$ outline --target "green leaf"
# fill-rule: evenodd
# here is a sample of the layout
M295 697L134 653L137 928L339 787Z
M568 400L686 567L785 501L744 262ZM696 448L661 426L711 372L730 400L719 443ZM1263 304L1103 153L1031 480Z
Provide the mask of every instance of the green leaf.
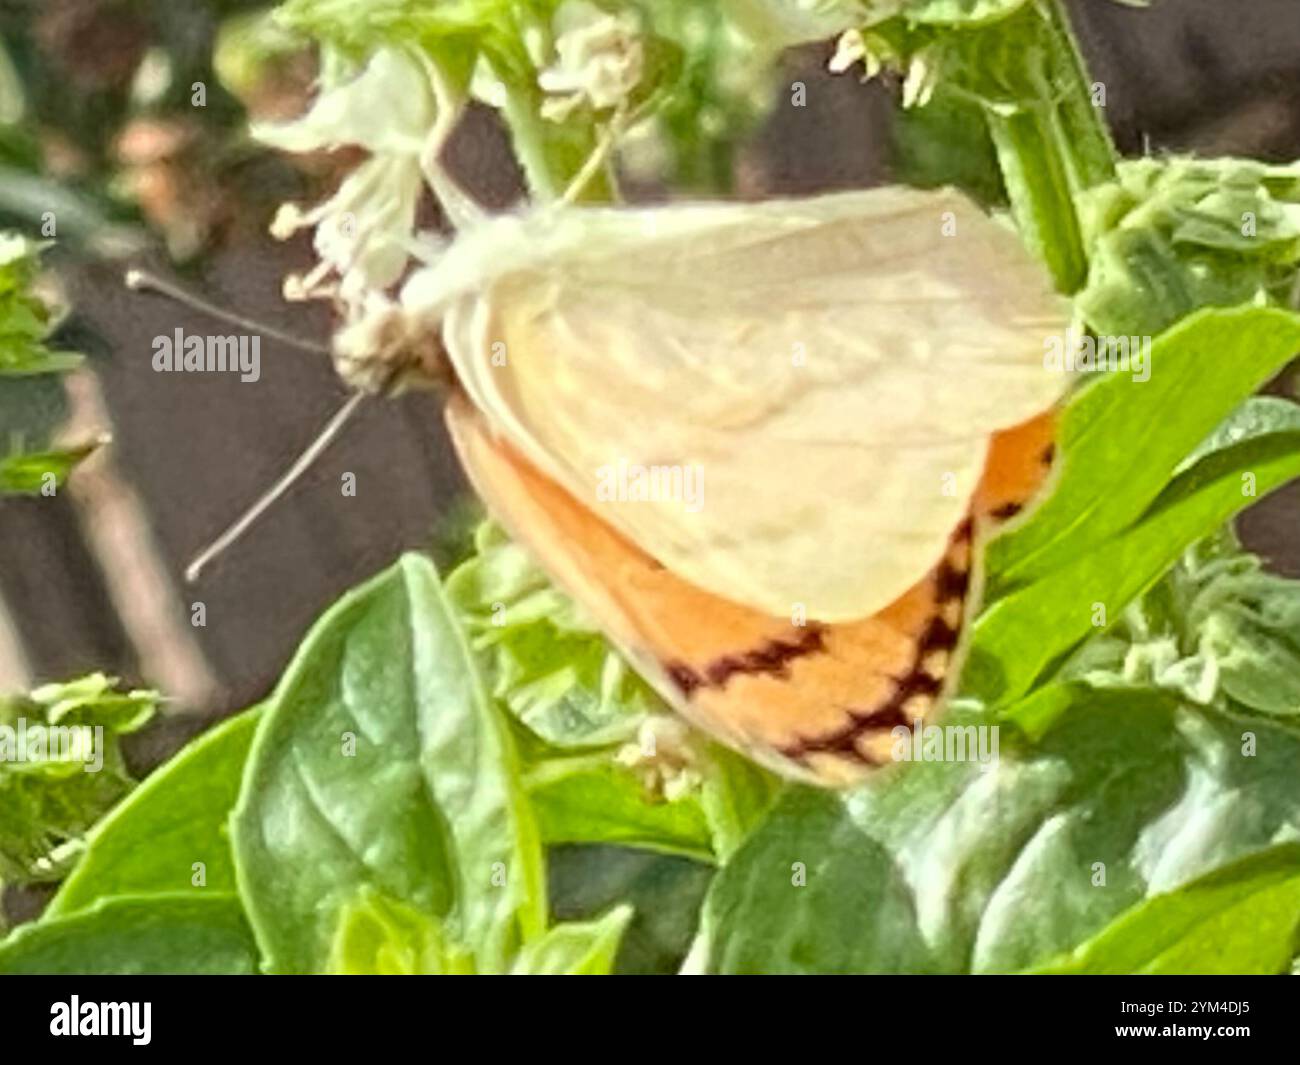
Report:
M0 494L26 495L30 496L49 495L65 482L72 468L97 448L98 444L89 444L75 449L58 449L30 452L14 449L0 456Z
M1252 855L1198 879L1176 891L1155 896L1134 907L1068 955L1034 969L1039 974L1272 975L1288 971L1295 953L1297 928L1300 924L1300 845L1289 842Z
M728 853L770 803L780 782L772 775L715 744L691 744L688 773L699 785L665 803L641 776L616 760L613 745L631 740L640 728L661 724L670 711L644 681L640 679L568 597L555 588L523 548L510 542L497 525L484 521L474 533L475 554L453 571L446 583L448 593L494 683L494 695L547 747L533 752L536 763L529 771L530 786L546 842L619 843L699 856ZM555 756L554 749L601 749L582 757Z
M680 857L611 846L560 846L548 851L548 869L555 919L566 922L593 920L622 903L631 906L635 913L621 941L614 971L625 974L670 974L679 971L695 937L701 904L714 872L713 867Z
M71 681L46 684L32 690L29 697L6 701L3 705L11 712L37 707L44 720L53 725L100 725L116 734L128 734L138 730L152 719L161 700L159 693L153 690L139 689L123 692L116 690L118 679L97 672Z
M611 843L681 854L707 861L713 859L711 824L695 795L656 801L649 798L641 781L604 755L592 757L545 760L528 775L527 782L543 840L549 845L567 843Z
M1181 473L1210 454L1271 434L1300 432L1300 404L1274 396L1253 396L1239 406L1196 448L1178 465L1176 472Z
M517 961L514 970L517 974L540 975L607 975L612 971L622 937L633 915L631 906L619 906L597 920L586 922L565 922L552 927L543 937L526 944Z
M71 353L50 351L44 342L50 327L50 311L31 291L39 272L39 255L44 246L12 232L0 232L0 377L24 377L69 371L81 363L81 356Z
M1157 333L1200 307L1231 305L1265 299L1287 305L1300 262L1300 166L1273 167L1240 159L1203 160L1176 157L1168 159L1135 159L1120 164L1114 181L1088 191L1078 203L1093 250L1088 282L1076 299L1089 324L1101 334Z
M456 568L446 580L447 593L491 679L493 695L537 737L558 748L588 748L629 740L647 713L666 710L656 695L607 644L594 625L582 616L569 598L556 590L524 549L510 542L494 523L483 523L475 533L476 554Z
M707 899L703 925L714 971L762 973L889 971L926 972L939 971L917 927L915 905L887 850L856 827L834 794L797 787L786 794L762 829L754 834L717 878Z
M82 362L80 355L49 350L44 341L50 330L50 311L32 291L39 272L39 255L43 246L11 232L0 232L0 379L4 394L0 396L0 417L6 428L0 440L0 494L38 495L62 484L73 466L93 450L97 442L71 448L55 446L50 440L56 423L49 408L60 406L61 390L41 387L45 376L69 372Z
M66 373L79 367L85 359L77 353L37 350L26 340L13 336L0 336L0 376L21 377Z
M941 82L931 101L924 107L905 109L893 117L894 145L893 171L901 184L922 188L955 186L986 207L1005 205L1007 198L995 151L980 105L959 94L945 90Z
M1242 553L1231 536L1223 536L1194 547L1152 592L1126 610L1119 624L1102 640L1093 640L1066 664L1061 673L1098 685L1142 684L1171 691L1185 700L1226 709L1293 717L1300 713L1300 583L1266 572L1258 558Z
M339 912L339 924L331 948L329 973L348 975L429 975L470 974L474 971L472 957L447 942L441 922L437 918L385 897L365 887L359 897L346 903Z
M484 696L476 669L429 561L409 554L390 570L343 598L313 627L264 712L250 756L232 833L240 889L269 967L274 971L311 972L325 968L340 909L367 887L419 912L443 919L456 941L473 950L480 972L504 971L520 942L541 934L547 913L539 841L524 797L507 725Z
M22 926L0 944L0 974L119 975L154 974L251 974L257 972L257 948L235 895L214 892L209 894L126 896L101 900L88 910Z
M202 862L206 891L235 892L235 870L225 823L238 796L245 763L258 720L256 708L233 717L198 737L152 774L89 833L84 854L45 911L47 917L61 916L87 907L98 900L117 895L178 892L191 888L195 862Z
M69 683L45 685L24 696L0 697L0 810L0 881L54 880L63 875L82 847L82 837L103 814L128 793L133 783L125 769L118 738L139 728L153 715L159 696L151 691L118 692L115 678L94 674Z
M1173 470L1242 402L1300 350L1300 317L1272 309L1251 307L1198 312L1159 337L1151 347L1150 380L1140 381L1116 371L1083 388L1064 411L1058 437L1061 470L1051 492L1027 520L990 544L986 553L990 599L1006 592L1010 587L1047 574L1132 524L1166 486Z
M769 811L784 787L784 781L743 756L715 744L710 746L709 757L704 769L700 800L711 830L713 849L719 860L725 862Z
M1173 480L1138 526L1038 581L994 603L975 621L969 659L963 675L963 692L987 701L1004 703L1025 693L1050 665L1085 638L1116 620L1125 606L1150 587L1174 564L1188 545L1211 534L1256 498L1300 475L1300 441L1287 432L1254 438L1207 455ZM1243 475L1251 477L1249 495L1243 492Z
M1147 896L1168 892L1227 862L1292 838L1300 827L1300 733L1264 720L1178 708L1171 696L1148 692L1086 691L1048 726L1039 745L1029 749L1003 729L998 760L986 768L970 762L926 761L898 764L847 797L793 787L713 881L703 923L711 968L724 972L1000 972L1019 970L1078 946ZM952 710L942 724L989 724L989 717ZM1188 966L1207 960L1184 953Z
M1284 582L1272 577L1273 588L1260 589L1260 597L1253 602L1243 601L1218 612L1205 624L1199 652L1215 661L1223 694L1247 710L1281 716L1300 716L1300 589L1295 582Z

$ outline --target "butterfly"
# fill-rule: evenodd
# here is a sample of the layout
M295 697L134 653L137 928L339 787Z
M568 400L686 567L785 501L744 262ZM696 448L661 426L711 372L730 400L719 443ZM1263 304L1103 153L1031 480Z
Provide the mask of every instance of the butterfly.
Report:
M891 759L896 729L927 721L954 691L979 590L981 545L1039 494L1053 466L1056 407L1070 381L1045 355L1073 338L1071 308L1013 232L955 191L889 187L756 203L678 204L640 208L558 205L477 219L405 282L396 301L379 295L334 336L334 363L357 391L282 479L189 566L188 578L247 529L331 440L363 397L413 381L445 388L447 428L466 474L488 509L674 709L721 741L788 777L828 786L849 786ZM174 287L134 270L127 283L182 298Z
M1031 501L1053 464L1054 409L1067 382L1044 364L1043 350L1069 328L1070 308L1016 236L955 191L890 187L765 202L539 210L490 218L460 233L438 260L410 275L396 305L338 336L335 356L345 377L389 380L411 368L447 383L446 423L465 472L488 509L590 615L610 640L673 708L723 742L789 777L830 786L850 785L890 759L893 729L928 719L953 689L979 584L978 553L988 533ZM640 471L621 491L608 490L611 470ZM701 491L685 499L691 470Z

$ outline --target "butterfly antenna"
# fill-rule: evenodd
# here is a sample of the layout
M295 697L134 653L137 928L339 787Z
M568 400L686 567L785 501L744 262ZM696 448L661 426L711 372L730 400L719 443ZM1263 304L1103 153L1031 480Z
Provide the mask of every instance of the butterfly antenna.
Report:
M197 555L185 570L185 579L189 584L197 581L204 568L234 543L287 491L331 444L369 393L355 392L333 415L310 444L298 457L286 472L236 521Z
M164 296L192 309L234 325L248 332L255 333L303 351L315 354L330 354L328 345L308 340L253 320L211 303L156 275L140 269L131 269L126 272L124 280L127 287L133 291L148 292Z

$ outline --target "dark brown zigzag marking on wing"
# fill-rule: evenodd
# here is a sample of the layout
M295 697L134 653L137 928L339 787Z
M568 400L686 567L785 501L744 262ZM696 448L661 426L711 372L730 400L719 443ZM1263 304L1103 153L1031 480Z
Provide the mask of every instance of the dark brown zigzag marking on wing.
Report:
M1025 500L1009 500L994 507L988 511L988 517L998 522L1007 522L1022 512L1025 504ZM1038 461L1045 473L1052 466L1055 456L1055 443L1050 443L1039 452Z
M903 711L908 702L918 697L927 700L927 712L942 690L946 668L937 676L924 668L925 658L935 651L953 652L960 638L960 622L969 588L970 575L968 566L955 564L946 556L934 573L935 612L918 638L910 667L895 682L895 687L889 699L870 709L843 708L849 719L842 728L797 742L780 749L782 755L796 762L805 762L812 754L827 753L868 765L879 763L859 748L858 742L866 733L887 732L898 726L912 727L913 720ZM956 600L962 608L957 626L951 625L942 617L945 608ZM953 539L954 545L971 539L972 525L967 520L957 530Z
M685 696L689 697L701 687L724 688L732 676L762 674L785 678L788 674L790 662L809 655L825 653L825 627L815 622L809 624L806 632L795 641L771 640L759 647L739 654L727 655L714 660L698 671L681 662L668 663L665 667L668 676Z

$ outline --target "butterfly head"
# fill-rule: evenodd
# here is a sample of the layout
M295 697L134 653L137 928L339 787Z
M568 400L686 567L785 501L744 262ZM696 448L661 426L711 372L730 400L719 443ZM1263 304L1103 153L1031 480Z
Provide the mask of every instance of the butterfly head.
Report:
M371 306L336 333L332 346L333 359L338 373L349 386L364 392L394 394L413 388L442 388L452 383L452 371L441 337L440 322L435 318L411 313L400 304L385 300Z

